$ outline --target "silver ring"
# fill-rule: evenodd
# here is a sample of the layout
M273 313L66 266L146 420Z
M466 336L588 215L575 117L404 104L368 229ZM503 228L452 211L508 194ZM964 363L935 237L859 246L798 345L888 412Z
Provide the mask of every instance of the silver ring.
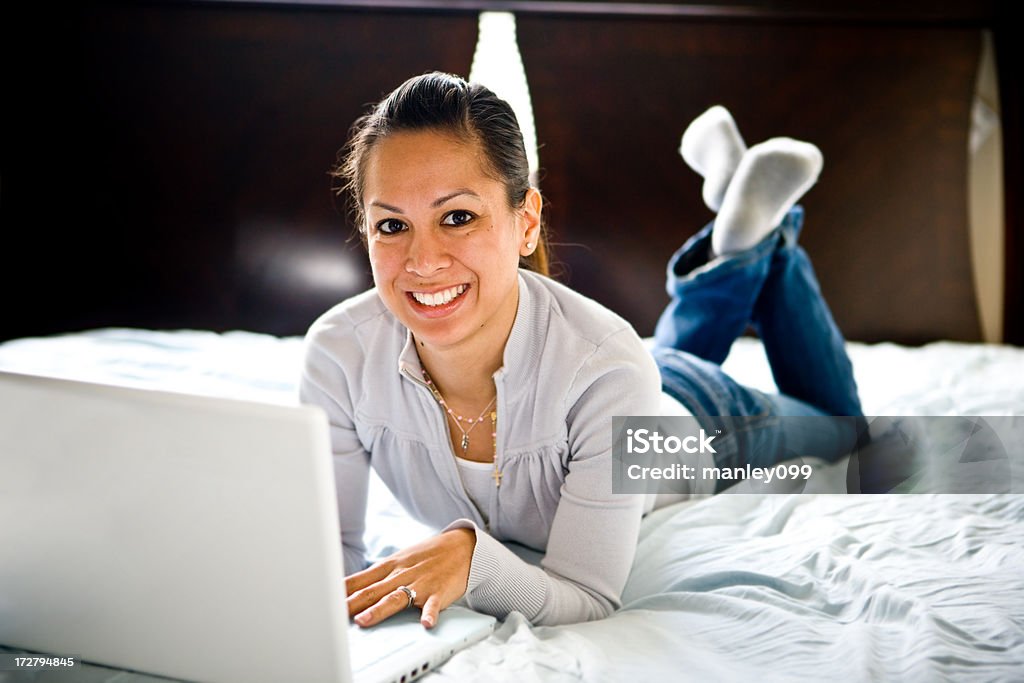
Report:
M416 594L415 590L409 587L403 585L398 587L398 589L404 592L408 598L408 602L406 606L406 609L413 606L416 598Z

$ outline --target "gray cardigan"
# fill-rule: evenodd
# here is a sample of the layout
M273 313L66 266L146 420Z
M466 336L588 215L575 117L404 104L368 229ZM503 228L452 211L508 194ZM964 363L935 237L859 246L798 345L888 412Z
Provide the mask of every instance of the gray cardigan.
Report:
M374 289L345 301L325 313L308 331L300 400L323 407L330 421L346 575L367 566L363 538L370 465L413 517L436 528L473 527L477 535L465 600L471 608L503 618L515 609L535 624L555 624L603 618L620 606L620 596L632 564L645 497L611 494L612 415L654 415L659 409L660 381L656 365L630 324L597 303L548 278L520 270L518 310L504 353L504 366L495 373L498 412L497 461L503 475L485 522L462 486L450 444L448 420L422 379L421 367L409 332L385 307ZM512 541L546 553L538 568L522 560L499 541Z

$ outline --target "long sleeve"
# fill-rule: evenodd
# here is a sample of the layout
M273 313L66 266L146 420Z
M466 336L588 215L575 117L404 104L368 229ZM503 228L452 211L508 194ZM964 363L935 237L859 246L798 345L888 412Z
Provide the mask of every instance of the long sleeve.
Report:
M327 414L330 428L335 482L338 496L338 511L342 538L345 574L349 575L368 566L364 537L369 481L369 456L359 440L353 420L353 410L348 381L343 370L320 347L315 338L307 339L305 362L299 386L299 398L302 403L320 406Z
M467 519L458 520L447 528L475 528L477 538L467 589L467 602L473 609L503 617L513 610L521 612L534 624L551 625L603 618L622 605L619 598L632 566L645 499L641 495L612 494L612 415L656 414L660 397L660 379L654 361L646 354L622 354L620 344L611 343L595 352L576 376L582 388L577 397L570 394L567 414L570 460L547 544L547 551L538 568L525 561ZM619 334L633 335L631 330Z

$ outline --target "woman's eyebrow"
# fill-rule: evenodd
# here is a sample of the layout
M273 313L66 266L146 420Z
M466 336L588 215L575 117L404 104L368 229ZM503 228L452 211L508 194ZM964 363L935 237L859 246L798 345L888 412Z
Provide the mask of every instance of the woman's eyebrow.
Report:
M461 188L449 194L436 199L432 204L432 208L437 208L453 198L463 195L467 195L475 198L479 200L480 196L471 190L466 188Z
M400 214L404 213L401 209L385 203L375 200L370 202L370 206L378 207L391 212Z
M463 188L441 197L433 201L431 205L432 208L437 208L454 198L464 195L470 196L479 200L481 199L479 195L471 190ZM395 213L404 214L404 210L377 200L370 201L370 206L377 207Z

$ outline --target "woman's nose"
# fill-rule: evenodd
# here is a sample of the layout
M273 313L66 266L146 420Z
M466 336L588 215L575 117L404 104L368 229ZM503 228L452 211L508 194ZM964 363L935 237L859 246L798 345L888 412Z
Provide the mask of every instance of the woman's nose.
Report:
M422 276L428 276L450 265L451 260L443 237L433 230L417 230L413 229L406 262L406 271Z

